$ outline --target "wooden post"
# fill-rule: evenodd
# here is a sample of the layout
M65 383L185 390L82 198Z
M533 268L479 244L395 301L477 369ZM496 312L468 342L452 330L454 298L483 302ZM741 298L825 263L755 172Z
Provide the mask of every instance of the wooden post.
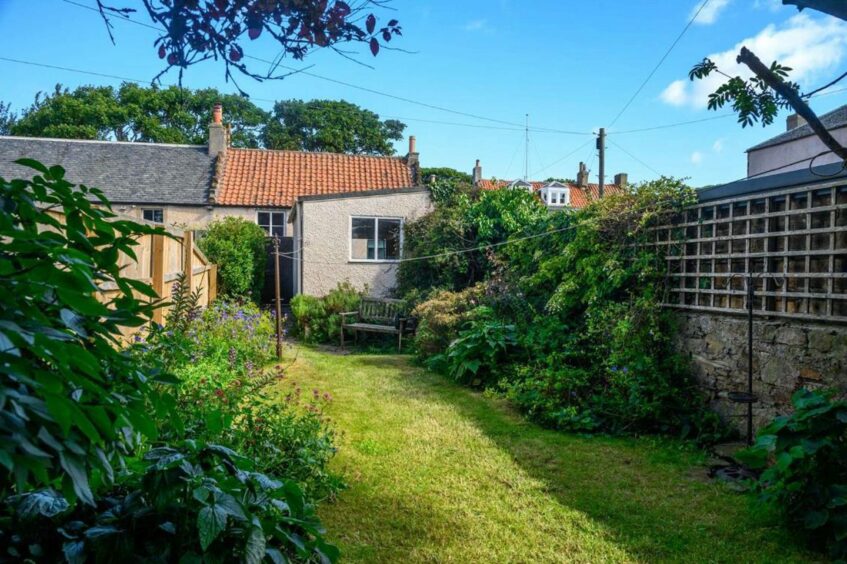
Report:
M193 231L187 230L183 234L182 242L183 250L183 263L184 283L189 293L193 292L193 239Z
M276 329L276 353L279 361L282 357L282 332L280 278L279 237L273 236L274 261L275 289Z
M165 257L165 235L152 235L151 272L152 286L160 300L164 298ZM164 312L161 306L154 309L152 321L161 325L164 320Z
M216 299L217 295L217 264L212 264L208 266L208 288L207 292L208 298L207 305L211 305L212 302Z

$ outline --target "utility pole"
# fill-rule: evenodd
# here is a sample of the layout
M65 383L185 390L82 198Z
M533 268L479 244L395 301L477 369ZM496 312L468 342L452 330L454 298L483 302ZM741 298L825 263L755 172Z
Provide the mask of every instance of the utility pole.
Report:
M277 359L281 361L282 355L282 320L281 301L280 278L280 267L279 238L273 235L273 245L275 289L276 335L276 351Z
M597 146L599 153L599 182L598 189L600 199L604 196L605 170L605 128L599 128L599 135L597 141Z
M525 116L525 169L524 180L528 182L528 167L529 145L529 135L528 112Z

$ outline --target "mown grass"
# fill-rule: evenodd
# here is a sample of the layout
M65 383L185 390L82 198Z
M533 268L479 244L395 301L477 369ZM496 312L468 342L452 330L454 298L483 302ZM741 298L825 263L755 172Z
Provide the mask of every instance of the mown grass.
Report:
M773 518L751 511L750 499L707 480L701 452L672 440L584 437L543 429L522 419L502 402L456 385L445 378L410 365L407 357L380 355L340 355L302 347L282 387L294 380L305 392L315 387L335 396L328 412L341 434L334 470L343 474L349 485L336 502L323 504L319 510L333 540L341 546L345 562L645 562L668 561L705 562L792 562L813 560Z

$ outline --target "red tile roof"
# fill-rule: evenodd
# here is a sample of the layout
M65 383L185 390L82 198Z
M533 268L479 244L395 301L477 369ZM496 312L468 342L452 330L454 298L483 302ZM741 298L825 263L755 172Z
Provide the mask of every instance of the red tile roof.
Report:
M351 155L328 153L229 148L219 157L213 194L214 204L223 205L291 207L298 196L341 193L398 188L414 187L412 170L405 158Z
M583 187L569 183L563 183L570 191L570 207L578 209L585 207L592 201L599 198L599 185L590 183ZM482 190L494 190L511 185L513 181L482 179L476 185ZM613 184L605 184L603 192L607 195L617 193L623 191L620 186ZM529 181L533 188L533 192L537 192L548 183L539 181Z

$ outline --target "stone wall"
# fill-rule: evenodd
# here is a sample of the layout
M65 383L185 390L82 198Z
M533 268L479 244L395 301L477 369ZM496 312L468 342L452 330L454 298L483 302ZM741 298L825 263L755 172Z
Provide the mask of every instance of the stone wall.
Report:
M754 427L758 428L776 416L790 412L790 397L800 386L811 389L830 388L837 389L840 395L847 396L847 326L782 319L765 319L755 318L753 333L753 389L760 401L754 405ZM696 312L680 312L677 338L680 348L691 356L694 373L708 395L712 407L742 432L746 424L746 407L729 401L726 394L731 391L745 391L747 384L747 319L743 316Z

